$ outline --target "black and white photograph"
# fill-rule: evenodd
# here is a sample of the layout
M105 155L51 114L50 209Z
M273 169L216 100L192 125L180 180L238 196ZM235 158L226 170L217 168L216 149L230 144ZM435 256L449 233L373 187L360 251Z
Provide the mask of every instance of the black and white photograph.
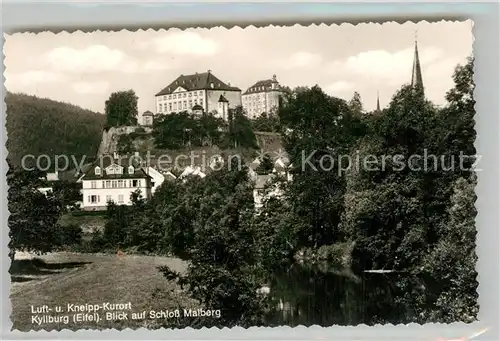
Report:
M479 312L476 274L476 184L482 161L474 146L476 140L474 87L473 21L398 22L300 26L226 27L122 31L16 33L4 35L7 143L11 322L18 331L189 328L215 327L340 326L474 322Z

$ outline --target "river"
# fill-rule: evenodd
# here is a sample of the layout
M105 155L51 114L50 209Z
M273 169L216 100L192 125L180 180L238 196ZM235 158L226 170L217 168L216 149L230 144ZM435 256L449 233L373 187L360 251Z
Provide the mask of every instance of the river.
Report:
M327 271L303 267L296 265L285 271L277 272L270 283L270 296L274 309L267 318L267 323L271 326L285 325L292 326L303 325L307 326L314 325L324 326L343 325L399 323L409 323L416 320L420 310L431 303L422 302L422 298L432 301L432 293L422 279L414 276L391 273L364 273L356 277L348 272L341 273L334 271Z

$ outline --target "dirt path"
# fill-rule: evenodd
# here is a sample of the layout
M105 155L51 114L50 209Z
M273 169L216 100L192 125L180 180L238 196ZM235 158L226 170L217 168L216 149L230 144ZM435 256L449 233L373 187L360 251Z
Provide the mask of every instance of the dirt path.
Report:
M47 263L45 271L25 278L25 282L13 282L11 288L11 295L13 328L23 331L44 329L117 328L117 329L141 327L163 321L131 320L121 320L105 321L105 313L100 313L101 322L88 321L76 322L71 320L75 312L68 311L68 305L115 303L131 303L131 312L172 309L183 307L197 307L196 303L186 297L175 284L167 281L158 270L158 266L167 265L173 270L181 272L185 271L187 264L179 259L162 257L127 255L102 255L63 253L53 253L40 258ZM45 315L69 315L69 323L44 322L37 324L41 320L32 321L33 316L43 317ZM33 314L32 308L42 307L46 305L53 310L47 313ZM56 314L54 310L56 305L62 307L63 311Z

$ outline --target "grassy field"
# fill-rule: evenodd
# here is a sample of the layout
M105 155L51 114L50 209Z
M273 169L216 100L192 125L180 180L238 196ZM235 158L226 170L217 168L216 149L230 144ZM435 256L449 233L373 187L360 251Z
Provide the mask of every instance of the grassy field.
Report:
M186 296L175 283L167 281L157 269L157 266L167 265L173 270L180 272L185 271L187 264L179 259L162 257L127 255L111 255L64 253L54 253L35 258L18 255L11 269L11 295L13 328L22 331L36 330L89 329L114 328L118 329L143 327L150 328L160 327L171 319L147 319L130 320L130 312L155 311L169 309L198 308L199 304ZM101 304L106 303L131 303L128 320L107 321L103 319L99 322L74 322L71 317L76 313L66 312L68 304ZM37 315L69 315L69 323L42 323L38 326L37 321L32 321L33 314L30 306L41 307L45 305L52 309L56 306L62 306L64 311L60 313L51 312Z

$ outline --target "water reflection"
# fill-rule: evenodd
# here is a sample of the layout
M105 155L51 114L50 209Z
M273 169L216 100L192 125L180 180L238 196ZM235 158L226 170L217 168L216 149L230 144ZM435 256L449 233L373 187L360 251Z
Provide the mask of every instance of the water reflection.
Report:
M292 326L303 325L308 326L316 324L321 326L342 325L356 325L362 323L369 325L391 323L395 324L416 321L418 312L413 298L422 297L421 293L429 291L422 279L414 276L391 273L366 273L356 276L348 271L339 271L295 266L285 271L281 271L275 274L270 284L271 290L270 295L274 308L267 321L271 326L284 325Z

